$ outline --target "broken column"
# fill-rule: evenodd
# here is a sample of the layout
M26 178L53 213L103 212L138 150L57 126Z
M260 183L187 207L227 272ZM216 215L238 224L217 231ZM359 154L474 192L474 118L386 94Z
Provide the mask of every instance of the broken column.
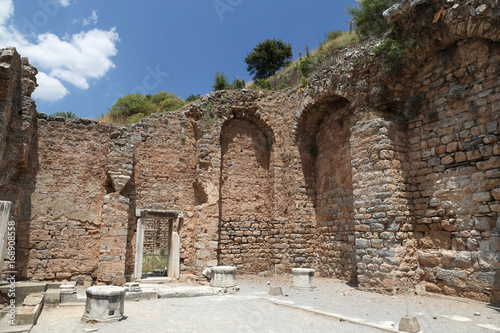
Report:
M215 266L211 268L211 278L210 285L213 287L223 287L221 288L230 287L236 287L236 267L232 266Z
M124 296L126 291L125 288L113 286L96 286L86 289L87 297L85 311L81 319L84 322L92 321L103 322L105 323L119 321L123 318L124 308Z
M68 302L76 302L77 300L77 291L74 282L65 282L67 283L63 283L59 286L60 294L60 301L61 303Z
M317 287L313 285L315 269L305 268L293 268L292 270L293 276L293 280L292 287L295 289L312 289Z

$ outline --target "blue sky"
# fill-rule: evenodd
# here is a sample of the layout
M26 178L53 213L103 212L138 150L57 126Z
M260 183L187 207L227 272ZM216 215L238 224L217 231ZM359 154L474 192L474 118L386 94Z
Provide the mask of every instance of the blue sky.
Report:
M0 0L0 47L16 46L21 55L29 57L31 63L39 69L38 79L40 86L33 95L37 102L37 111L52 114L56 112L71 111L81 117L95 118L104 113L122 96L136 92L152 94L161 91L168 91L185 99L191 94L203 94L210 93L216 71L224 71L231 81L235 76L250 81L243 58L260 42L268 38L278 38L291 43L295 59L307 44L312 49L316 48L328 32L334 30L348 30L349 15L345 11L347 5L356 6L356 0L335 1L327 0L300 1L290 0L193 0L189 1L171 0L154 0L138 1L120 0Z

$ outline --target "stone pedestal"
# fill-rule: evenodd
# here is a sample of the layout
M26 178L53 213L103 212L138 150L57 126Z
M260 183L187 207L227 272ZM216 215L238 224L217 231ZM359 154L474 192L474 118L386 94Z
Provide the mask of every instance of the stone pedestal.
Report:
M61 303L70 302L76 302L77 300L77 291L74 283L72 282L66 282L68 283L64 283L59 286L60 296L60 301Z
M236 287L236 267L232 266L215 266L211 268L211 278L210 285L213 287Z
M315 270L314 269L306 268L293 268L292 271L293 275L293 279L292 288L297 289L312 289L317 287L313 285L314 278L314 274Z
M92 321L103 322L105 323L118 321L123 318L124 308L124 304L125 288L113 286L96 286L86 289L87 298L85 311L81 319L84 322Z

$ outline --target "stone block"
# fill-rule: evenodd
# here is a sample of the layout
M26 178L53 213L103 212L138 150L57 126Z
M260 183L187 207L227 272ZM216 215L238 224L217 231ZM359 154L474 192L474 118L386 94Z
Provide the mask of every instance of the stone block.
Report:
M282 288L278 286L271 286L270 288L269 295L276 296L283 295Z
M491 193L492 195L495 200L500 200L500 188L496 188L491 191Z
M369 245L369 240L361 238L357 238L355 241L355 244L357 248L362 249L367 248Z
M500 237L491 237L490 240L490 246L489 246L491 251L500 251Z
M489 217L476 217L474 218L475 224L475 229L481 231L486 231L491 229L491 218Z
M472 199L477 202L487 202L492 200L492 196L490 192L489 191L486 191L482 192L478 192L473 194Z
M314 279L314 275L315 271L314 269L306 268L292 268L293 280L292 287L295 289L309 289L315 288L317 287L313 285Z
M420 327L416 317L410 317L404 316L406 317L401 318L398 329L400 330L398 331L417 333L420 329Z
M427 266L438 266L440 263L440 255L438 251L427 252L419 251L418 252L419 260L420 264Z
M210 285L213 287L236 287L236 272L237 268L233 266L215 266L211 268L211 278Z
M56 289L48 289L45 293L45 298L44 303L56 306L59 305L60 301L60 291Z

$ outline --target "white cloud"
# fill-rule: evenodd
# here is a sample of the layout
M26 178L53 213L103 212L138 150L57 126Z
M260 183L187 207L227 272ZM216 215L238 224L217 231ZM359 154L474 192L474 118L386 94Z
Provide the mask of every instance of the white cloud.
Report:
M7 21L14 13L14 7L13 0L0 0L0 25L4 25Z
M92 15L87 18L86 17L83 21L83 26L88 26L86 25L94 24L94 25L98 23L98 17L97 12L95 9L92 13Z
M43 101L54 102L59 100L65 97L69 92L59 80L55 78L49 76L42 72L37 73L37 82L39 86L33 93L33 98L43 100Z
M95 29L78 33L70 36L67 35L61 38L51 33L39 34L34 42L30 41L12 26L7 26L5 22L13 15L13 10L4 10L2 5L12 4L12 0L0 0L0 21L5 24L0 24L0 47L15 46L20 54L29 58L31 63L40 69L39 80L39 86L33 95L44 100L58 100L70 93L60 81L68 82L83 90L90 88L89 80L97 80L103 78L109 70L114 69L115 65L111 59L117 54L116 43L120 40L115 28L108 30ZM63 5L69 5L69 1L58 1ZM93 15L97 23L97 12L93 11Z
M61 6L66 7L70 5L70 0L57 0L57 1Z

